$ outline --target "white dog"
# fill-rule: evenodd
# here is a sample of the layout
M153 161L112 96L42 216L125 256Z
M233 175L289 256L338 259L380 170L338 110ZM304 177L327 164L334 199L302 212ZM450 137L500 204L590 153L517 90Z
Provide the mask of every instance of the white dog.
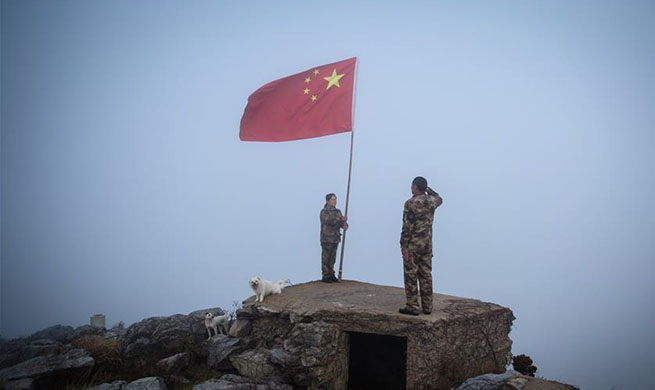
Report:
M206 312L205 317L205 325L207 329L209 337L207 338L210 339L212 337L210 329L214 330L215 335L218 335L219 333L223 334L223 330L227 336L228 331L229 319L228 315L223 315L215 317L211 312Z
M287 282L280 280L275 283L271 281L261 279L259 276L253 276L249 281L249 283L256 295L256 302L263 302L264 298L269 295L274 294L281 294L282 290L288 286Z

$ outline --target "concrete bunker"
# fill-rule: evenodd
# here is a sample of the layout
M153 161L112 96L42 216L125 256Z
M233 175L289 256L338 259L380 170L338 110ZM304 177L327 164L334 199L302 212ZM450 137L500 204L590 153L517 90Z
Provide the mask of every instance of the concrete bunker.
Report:
M256 352L250 354L259 358L267 366L266 375L280 377L285 382L300 388L315 389L365 389L369 388L448 389L468 378L482 374L503 372L511 357L511 341L508 337L514 317L510 309L498 305L477 300L439 294L434 294L432 314L415 317L399 314L397 309L405 303L404 289L352 281L330 284L311 282L288 287L281 295L268 296L263 303L254 303L253 297L247 300L237 314L237 328L246 330L241 335ZM384 380L385 387L374 386L378 378ZM239 372L250 377L247 372ZM399 387L389 385L399 383Z

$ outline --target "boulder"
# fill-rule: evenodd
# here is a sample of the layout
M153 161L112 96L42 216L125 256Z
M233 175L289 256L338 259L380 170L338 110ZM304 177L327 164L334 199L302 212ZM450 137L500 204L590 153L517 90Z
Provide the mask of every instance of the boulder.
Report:
M93 387L85 389L86 390L122 390L127 383L127 382L122 380L118 380L110 383L106 383Z
M5 368L10 367L27 360L40 356L49 356L67 352L73 348L69 345L63 345L59 342L53 340L41 339L30 341L26 339L23 339L17 342L12 342L8 344L0 350L0 368Z
M107 339L117 340L126 333L126 330L119 331L109 330L102 335L105 339Z
M237 319L230 327L228 332L231 337L235 337L240 338L250 335L252 328L250 321L245 319Z
M579 390L579 388L575 386L554 381L551 381L539 378L528 376L521 376L519 377L514 377L507 380L501 390Z
M36 332L29 337L30 340L47 339L56 341L64 343L68 343L72 340L75 329L71 326L55 325Z
M71 337L71 339L76 339L84 336L95 335L102 335L106 332L106 328L100 328L89 325L84 325L75 329Z
M167 390L166 384L162 378L158 377L147 377L136 380L125 385L121 390Z
M187 352L201 343L206 337L206 329L204 325L204 313L209 310L216 314L223 311L218 308L194 311L188 315L177 314L165 317L152 317L131 325L123 335L119 337L122 353L128 359L154 361L182 352Z
M117 339L125 334L126 334L127 330L122 323L120 323L107 330L103 335L104 338L113 339Z
M12 366L20 362L20 350L30 343L27 338L20 338L14 339L5 341L5 340L0 341L0 369Z
M269 361L274 364L282 367L283 368L291 370L295 367L301 366L300 360L297 355L292 354L288 352L281 348L275 348L270 350L269 355Z
M506 380L514 377L521 376L521 374L513 370L509 370L501 374L486 374L470 378L464 381L456 390L501 390Z
M24 378L32 378L40 376L87 369L94 366L95 362L93 358L85 351L81 349L73 349L63 354L50 356L40 356L20 363L14 366L0 370L0 382Z
M213 379L194 386L192 390L292 390L293 386L282 383L276 378L268 378L258 381L254 381L253 379L235 375L225 375L218 379Z
M268 377L280 374L278 368L269 361L269 351L264 349L257 349L255 350L248 350L239 354L230 356L229 359L233 366L241 375L257 380L261 380Z
M4 385L3 389L6 390L34 390L35 388L34 384L34 380L30 378L24 378L22 379L14 380L9 382Z
M159 371L164 375L169 375L177 373L189 367L191 363L191 354L187 352L183 352L169 357L164 359L160 360L156 365Z
M241 352L248 347L246 342L238 338L233 338L223 335L217 335L208 340L203 343L203 348L207 350L207 366L211 368L220 370L225 369L229 369L231 366L229 359L230 355Z
M470 378L463 382L456 390L579 390L574 386L555 382L529 376L523 375L516 371L509 370L501 374L486 374Z

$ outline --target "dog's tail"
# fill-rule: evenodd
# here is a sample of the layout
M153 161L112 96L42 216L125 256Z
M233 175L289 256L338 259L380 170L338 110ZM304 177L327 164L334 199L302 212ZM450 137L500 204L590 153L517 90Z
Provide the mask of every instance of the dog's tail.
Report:
M279 280L277 283L280 288L280 290L282 290L287 287L291 286L292 284L288 278L286 281L282 280Z

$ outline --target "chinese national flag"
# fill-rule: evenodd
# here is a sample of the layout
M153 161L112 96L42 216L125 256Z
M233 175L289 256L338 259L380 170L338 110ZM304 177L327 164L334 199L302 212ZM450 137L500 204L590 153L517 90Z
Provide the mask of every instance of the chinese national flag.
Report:
M353 94L355 78L356 57L346 60L315 67L303 72L270 82L261 87L249 96L247 105L241 120L240 137L241 141L253 141L276 142L310 138L352 131L353 101Z

